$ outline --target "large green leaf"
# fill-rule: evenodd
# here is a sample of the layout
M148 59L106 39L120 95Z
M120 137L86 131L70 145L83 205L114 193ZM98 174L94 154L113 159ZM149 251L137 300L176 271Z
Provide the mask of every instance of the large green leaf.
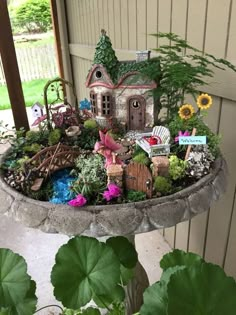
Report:
M97 306L101 308L106 308L110 305L115 302L122 302L125 298L125 293L124 288L119 285L117 285L110 293L110 294L96 296L95 294L93 297L93 299Z
M0 249L0 307L7 307L11 306L13 307L23 300L30 287L30 277L27 273L27 266L24 258L8 249Z
M51 275L51 280L54 287L54 294L56 298L62 302L65 307L74 309L78 309L86 304L91 300L93 295L109 295L111 291L115 288L120 279L120 264L118 259L111 247L93 238L82 236L70 239L69 242L60 248L56 256L56 263L53 268Z
M160 261L160 265L163 270L165 270L171 267L179 266L183 265L186 266L190 266L196 263L202 263L203 261L203 259L199 255L192 253L187 253L181 250L176 249L171 252L163 256L162 260Z
M11 315L31 315L35 313L37 302L37 298L35 294L36 289L36 285L35 281L31 280L30 284L30 288L27 293L24 299L18 303L17 304L13 309L12 307L12 311Z
M129 280L130 280L134 277L135 271L134 267L133 269L126 268L122 265L120 265L121 277L121 285L125 286L126 285L128 284Z
M111 246L114 251L119 258L121 264L127 268L134 268L138 260L138 256L134 246L128 239L122 236L118 236L116 237L112 237L108 239L106 243L110 246Z
M236 315L236 283L233 278L227 277L223 270L218 266L208 263L203 263L203 264L183 269L175 272L171 277L168 286L168 315L224 315Z
M156 314L161 315L167 315L167 309L168 299L167 295L166 286L164 282L157 282L151 286L146 289L143 296L144 300L144 302L140 310L140 314L143 315L152 315Z

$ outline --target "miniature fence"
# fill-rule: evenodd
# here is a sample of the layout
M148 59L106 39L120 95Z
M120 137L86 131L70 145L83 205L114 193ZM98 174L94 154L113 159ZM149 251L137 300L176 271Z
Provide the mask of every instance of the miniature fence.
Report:
M57 71L56 60L55 52L53 44L48 44L43 46L37 47L26 47L16 48L16 51L19 69L22 82L38 79L48 78L52 78L58 75ZM0 85L5 85L6 83L2 62L0 57Z

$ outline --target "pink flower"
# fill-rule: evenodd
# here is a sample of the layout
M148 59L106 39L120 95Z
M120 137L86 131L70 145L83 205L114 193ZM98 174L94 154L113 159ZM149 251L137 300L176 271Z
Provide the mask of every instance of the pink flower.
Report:
M111 184L108 185L108 190L110 194L113 198L121 196L121 188L116 185L116 184L111 183Z
M103 197L105 199L107 200L105 201L109 201L113 198L108 190L106 190L105 192L104 190Z
M87 200L86 199L83 195L79 194L75 199L69 201L68 204L71 206L76 207L80 207L86 204Z
M175 137L175 142L179 142L179 137L190 136L190 132L188 131L183 131L185 132L179 131L178 134L179 135Z
M103 195L104 199L107 199L105 200L109 201L114 198L121 196L121 192L122 192L120 187L119 187L115 184L112 183L108 185L108 190L104 191Z

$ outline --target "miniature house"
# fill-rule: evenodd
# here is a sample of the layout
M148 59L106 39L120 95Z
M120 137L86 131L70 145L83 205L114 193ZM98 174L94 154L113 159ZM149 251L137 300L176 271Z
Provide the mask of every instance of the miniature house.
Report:
M32 116L35 118L39 118L43 116L43 106L38 102L37 101L34 105L33 104L31 108L32 112Z
M157 60L149 59L150 51L137 52L135 61L118 61L109 38L103 29L102 34L96 48L93 65L88 74L86 82L86 86L90 89L90 95L91 109L99 124L105 126L106 121L110 119L116 119L125 126L126 130L143 130L147 127L153 126L154 122L154 107L153 98L150 90L157 86L156 82L150 79L141 72L149 66L151 61L153 66L157 66Z

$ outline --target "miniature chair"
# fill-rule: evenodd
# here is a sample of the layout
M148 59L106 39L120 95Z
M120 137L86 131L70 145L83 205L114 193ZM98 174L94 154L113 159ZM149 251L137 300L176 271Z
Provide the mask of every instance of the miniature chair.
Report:
M163 155L168 155L170 152L170 143L169 145L170 139L170 133L168 129L168 128L161 126L155 126L152 131L153 132L146 133L142 133L138 134L138 136L136 140L136 142L143 150L147 152L150 158L154 156ZM154 140L154 143L151 142Z

